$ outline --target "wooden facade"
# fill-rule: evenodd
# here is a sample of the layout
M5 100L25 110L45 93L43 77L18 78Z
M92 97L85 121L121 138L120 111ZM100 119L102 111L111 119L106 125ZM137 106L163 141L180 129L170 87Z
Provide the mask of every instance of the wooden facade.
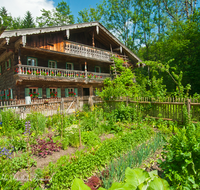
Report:
M38 98L67 97L72 95L79 96L93 96L96 88L101 88L103 84L103 80L108 77L111 77L110 67L113 62L112 57L114 56L119 57L130 64L134 66L141 60L136 56L99 23L97 22L90 22L92 23L77 24L58 27L23 29L3 32L0 37L0 100L17 99L23 99L27 96L32 95Z

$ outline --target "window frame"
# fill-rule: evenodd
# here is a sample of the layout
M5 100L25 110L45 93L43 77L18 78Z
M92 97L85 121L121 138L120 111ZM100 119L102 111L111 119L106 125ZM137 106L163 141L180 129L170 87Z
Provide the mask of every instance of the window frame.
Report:
M27 57L27 65L31 66L37 66L38 66L38 62L37 58L33 57ZM31 62L31 65L28 64L28 60L30 59L32 59L30 60L35 59L36 63L33 65L32 64Z
M66 62L66 69L69 70L74 70L74 63L68 62ZM71 65L71 69L68 69L68 65Z
M51 68L57 68L57 61L53 60L48 60L48 67ZM50 65L50 62L54 62L55 63L55 67L52 67L52 65Z
M101 73L101 67L99 66L95 66L95 72L97 73ZM99 70L99 72L96 71L97 67Z
M5 62L5 70L10 70L11 66L11 59L7 59Z

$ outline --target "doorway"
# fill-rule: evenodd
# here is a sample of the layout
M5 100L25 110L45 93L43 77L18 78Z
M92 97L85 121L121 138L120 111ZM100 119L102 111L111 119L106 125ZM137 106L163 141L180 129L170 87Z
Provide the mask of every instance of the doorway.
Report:
M89 96L90 94L89 88L83 88L83 96Z

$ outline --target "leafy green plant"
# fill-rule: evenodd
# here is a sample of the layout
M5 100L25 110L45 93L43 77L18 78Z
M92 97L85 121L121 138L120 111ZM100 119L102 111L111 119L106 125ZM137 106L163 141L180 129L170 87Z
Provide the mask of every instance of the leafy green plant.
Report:
M114 182L110 188L108 190L118 190L116 189L125 190L134 190L139 189L154 190L163 189L168 190L171 188L170 187L167 181L159 177L157 171L155 170L148 173L148 172L139 168L133 169L131 169L128 167L125 172L126 178L126 183L122 183ZM87 185L86 186L82 180L76 178L73 182L71 188L73 190L88 190L90 189ZM105 189L101 187L100 187L99 190L107 190Z
M181 129L173 136L171 138L167 144L164 147L163 156L164 154L165 161L163 162L160 160L159 162L164 172L165 177L174 188L183 189L198 189L200 186L199 187L200 181L200 163L199 159L200 155L200 150L199 146L200 142L200 127L199 125L195 126L194 124L189 124L189 125Z

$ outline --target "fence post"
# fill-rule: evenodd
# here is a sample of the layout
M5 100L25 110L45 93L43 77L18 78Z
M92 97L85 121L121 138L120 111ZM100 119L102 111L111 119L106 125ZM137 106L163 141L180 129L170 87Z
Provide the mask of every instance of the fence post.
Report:
M91 96L89 96L89 103L90 107L93 107L93 97Z
M60 113L62 114L64 110L64 99L62 97L60 107Z
M191 105L191 100L189 99L187 99L187 106L188 116L190 119L190 115Z
M80 107L79 103L80 105L80 100L79 99L81 98L77 97L75 109L76 112L79 108Z

